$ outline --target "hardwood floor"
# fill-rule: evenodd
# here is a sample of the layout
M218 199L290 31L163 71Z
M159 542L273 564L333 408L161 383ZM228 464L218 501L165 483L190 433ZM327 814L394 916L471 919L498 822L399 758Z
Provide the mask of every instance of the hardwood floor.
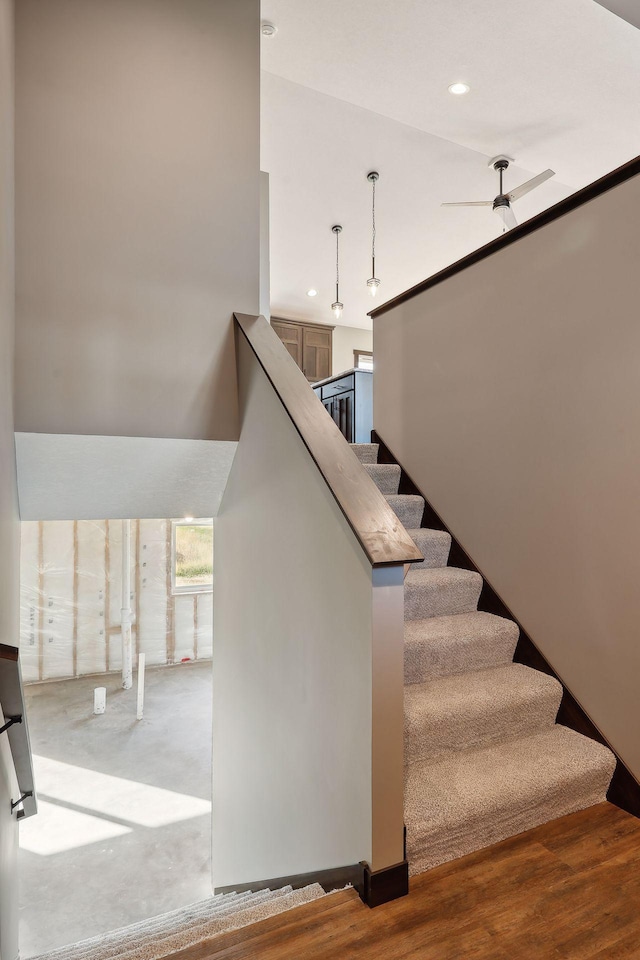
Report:
M409 896L372 910L364 906L353 891L339 891L322 900L171 956L173 960L349 960L356 958L375 960L532 960L622 960L640 957L640 821L618 808L606 803L560 819L412 879Z

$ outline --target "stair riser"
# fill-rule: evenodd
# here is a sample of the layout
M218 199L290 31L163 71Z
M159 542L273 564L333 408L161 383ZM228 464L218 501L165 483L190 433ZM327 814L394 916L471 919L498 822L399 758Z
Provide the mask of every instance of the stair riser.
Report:
M476 610L482 586L474 580L455 581L444 586L440 583L432 584L412 584L407 577L405 584L404 607L404 620L422 619L466 613Z
M415 876L446 862L457 859L560 817L573 813L604 801L611 776L611 768L604 768L595 775L591 772L582 776L577 776L570 785L531 799L527 805L519 807L509 805L504 809L492 810L476 820L450 826L448 830L437 829L432 831L423 829L415 837L410 829L407 830L407 857L410 865L409 876Z
M426 529L422 531L409 530L410 535L423 556L425 561L412 564L412 569L438 568L447 566L451 543L451 537L447 536L436 535L431 531Z
M382 494L387 495L392 495L397 494L400 480L400 468L394 465L368 464L364 463L363 466Z
M543 694L534 687L529 695L513 702L498 704L489 699L476 703L461 704L454 713L442 708L429 709L430 703L424 704L425 709L413 710L405 718L405 762L410 763L423 760L434 760L446 753L483 748L535 734L553 726L560 704L561 690L551 689Z
M355 454L362 463L369 463L373 464L377 462L379 446L378 444L352 444L351 447Z
M470 671L478 671L508 664L513 660L517 639L510 636L498 636L489 638L475 639L467 642L463 639L439 645L429 641L405 643L404 667L404 681L406 685L416 684L448 676L457 675Z
M390 502L390 506L406 529L416 528L420 527L424 510L424 501L416 502Z

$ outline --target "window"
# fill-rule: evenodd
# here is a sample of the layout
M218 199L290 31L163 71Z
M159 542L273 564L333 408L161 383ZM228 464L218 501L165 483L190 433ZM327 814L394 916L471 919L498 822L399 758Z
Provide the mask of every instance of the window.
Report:
M373 355L372 351L358 350L354 350L354 367L357 369L372 371L373 369Z
M174 594L181 593L212 592L213 587L213 519L188 520L172 520L172 590Z

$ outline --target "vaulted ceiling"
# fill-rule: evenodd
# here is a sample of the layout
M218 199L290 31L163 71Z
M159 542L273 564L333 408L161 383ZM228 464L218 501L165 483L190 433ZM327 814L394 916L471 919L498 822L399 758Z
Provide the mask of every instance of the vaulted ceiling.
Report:
M367 311L373 304L365 288L370 272L370 189L365 173L379 169L376 261L382 302L498 235L503 227L490 208L441 208L441 201L491 199L497 192L496 175L487 160L502 152L516 159L505 179L510 187L551 166L557 176L514 206L519 221L529 217L640 153L640 31L594 0L459 0L393 0L268 0L262 0L262 17L276 24L276 35L262 40L262 167L270 173L272 311L277 314L334 322L330 309L335 283L335 250L331 224L341 222L341 292L345 325L368 326ZM454 81L465 81L472 89L463 97L452 96L447 88ZM606 0L609 6L622 5L630 0ZM311 286L319 291L314 299L305 294Z

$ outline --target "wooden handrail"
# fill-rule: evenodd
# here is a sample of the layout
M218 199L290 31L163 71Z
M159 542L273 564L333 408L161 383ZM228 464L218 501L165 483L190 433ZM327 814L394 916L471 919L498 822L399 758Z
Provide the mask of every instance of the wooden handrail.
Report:
M21 719L8 727L5 734L8 738L21 797L13 797L11 802L16 803L23 796L22 808L17 815L19 819L34 815L37 811L31 750L24 698L18 648L0 643L0 705L6 721L13 717Z
M473 251L458 261L412 287L368 313L374 319L471 266L565 215L596 198L640 173L640 157L637 157L584 188L579 190L487 244Z
M329 416L302 373L264 317L235 313L238 328L246 339L367 557L373 567L417 562L424 559L403 526L361 464L335 423Z

